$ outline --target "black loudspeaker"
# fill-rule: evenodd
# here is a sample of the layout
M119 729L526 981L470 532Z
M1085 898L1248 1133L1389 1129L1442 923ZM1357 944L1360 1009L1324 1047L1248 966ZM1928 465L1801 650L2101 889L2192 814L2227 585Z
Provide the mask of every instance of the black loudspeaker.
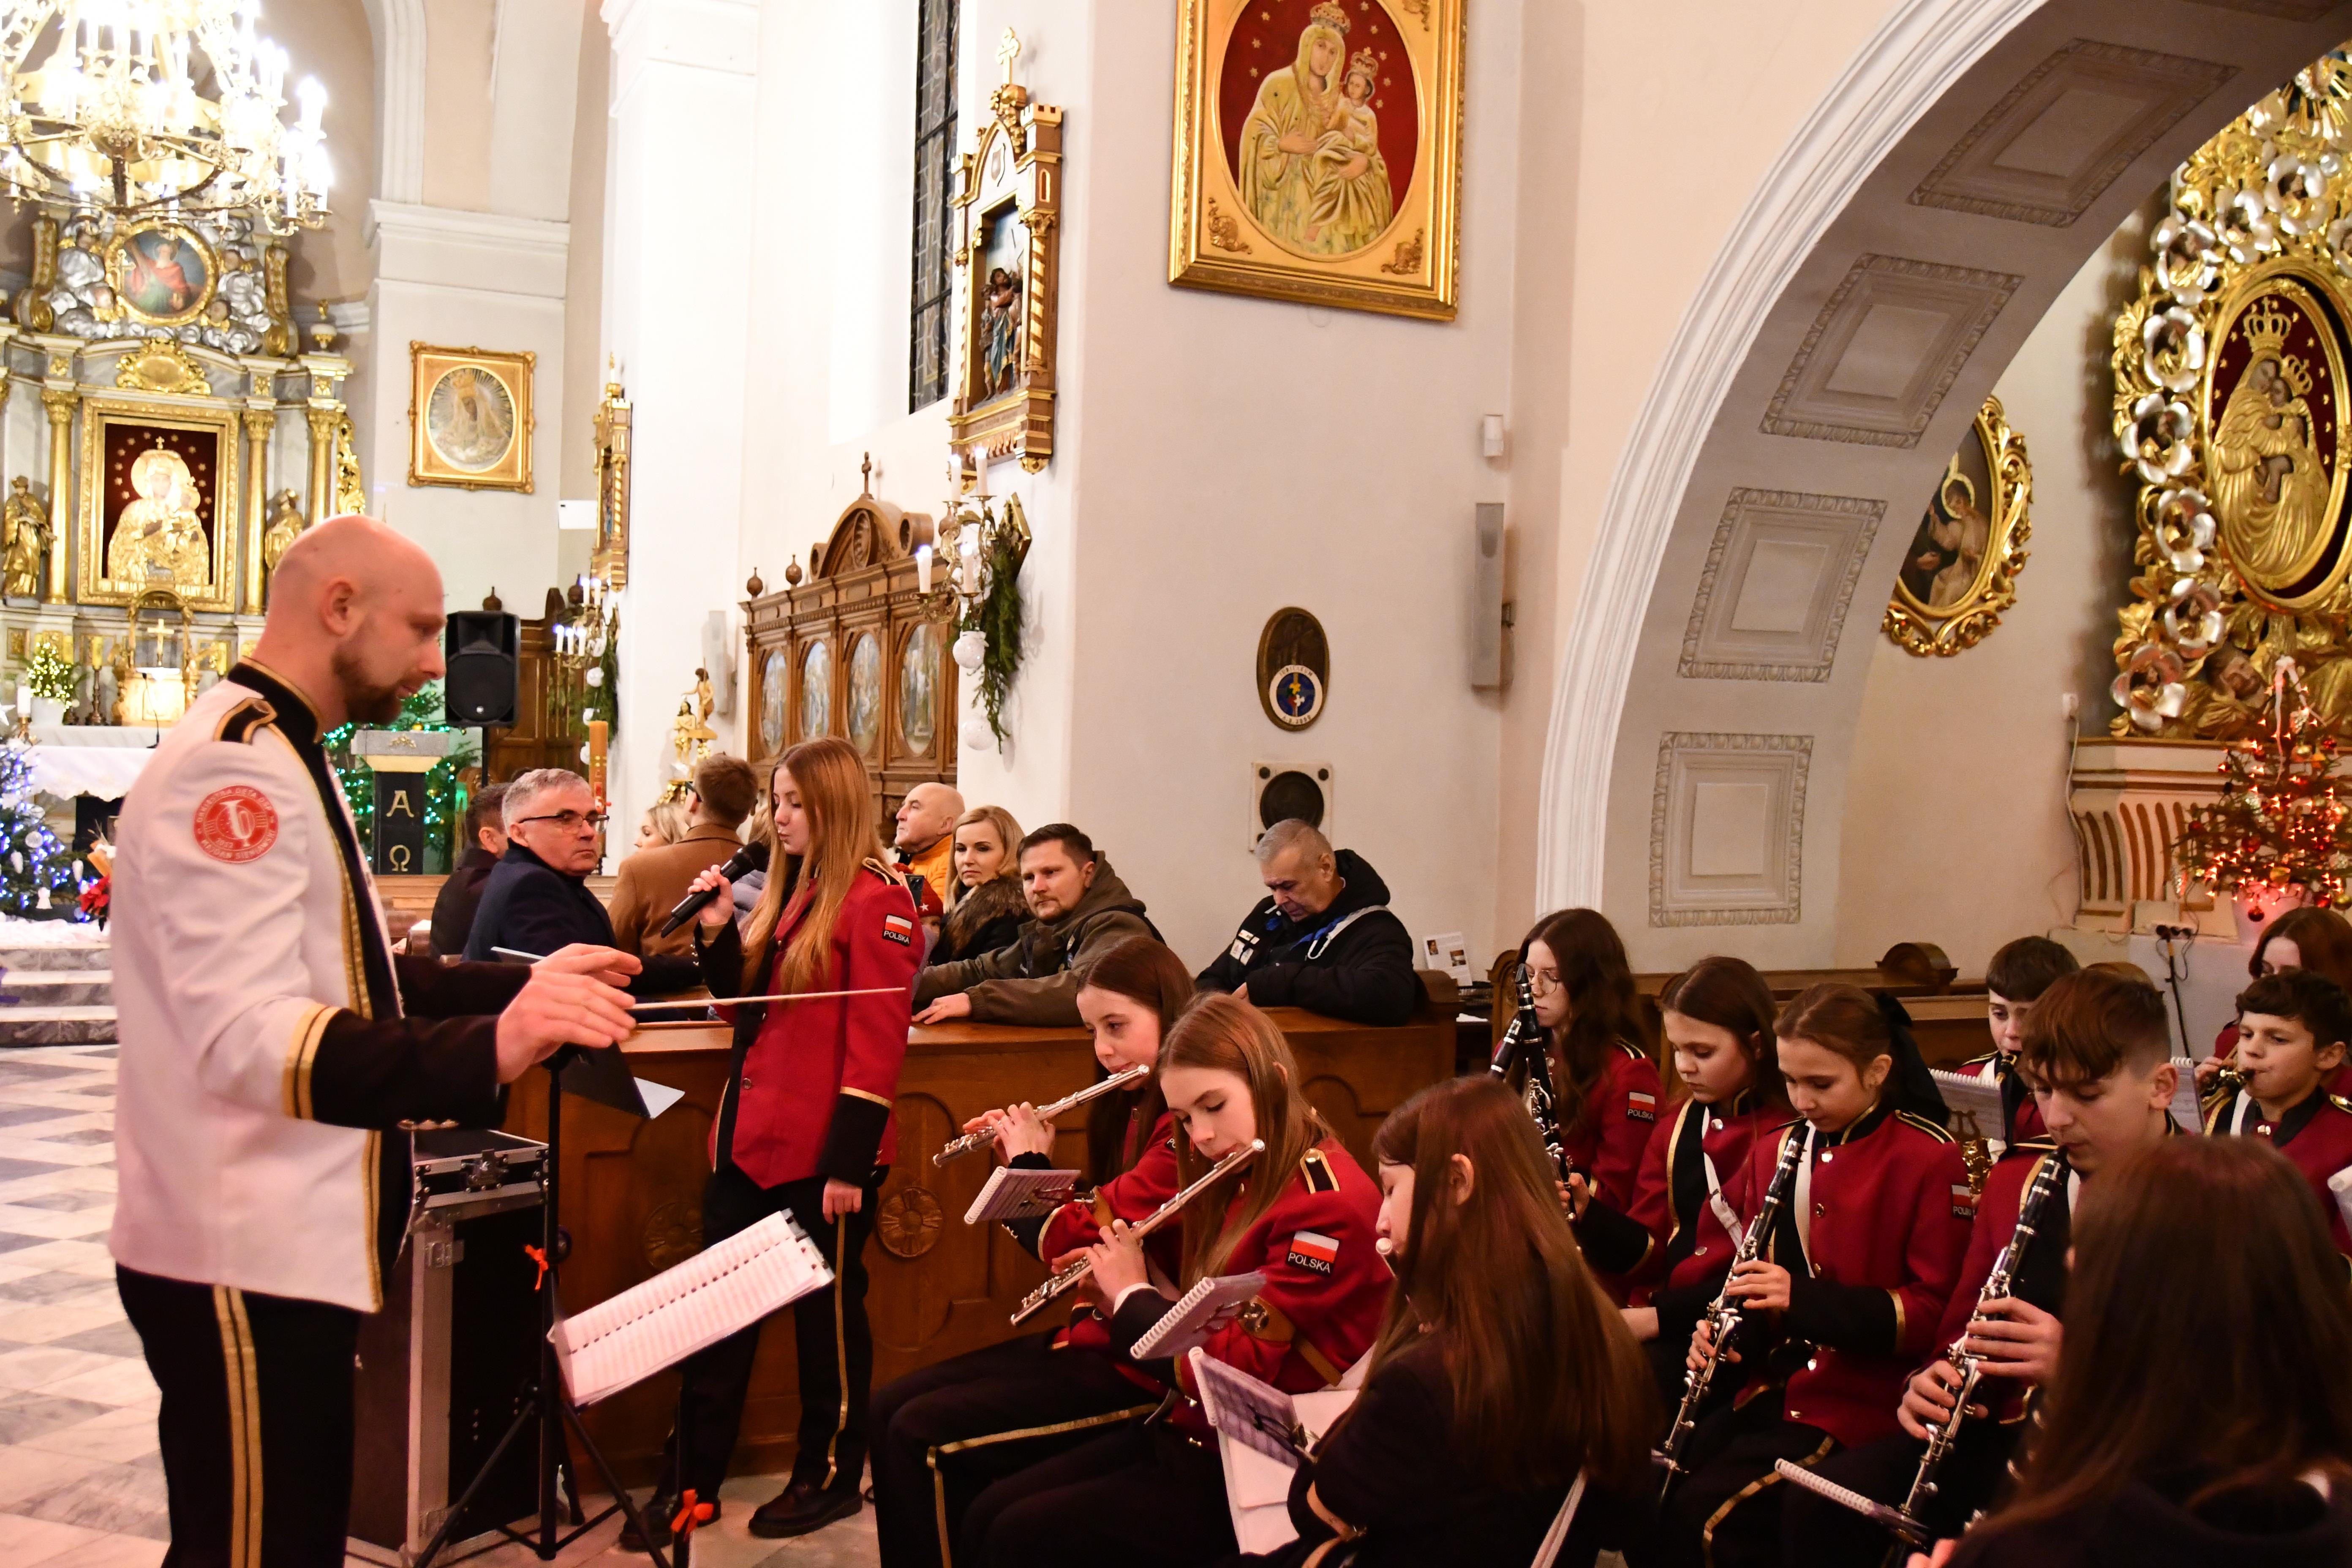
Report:
M446 721L458 725L509 726L518 721L520 621L514 614L472 611L449 614L445 627L445 710Z

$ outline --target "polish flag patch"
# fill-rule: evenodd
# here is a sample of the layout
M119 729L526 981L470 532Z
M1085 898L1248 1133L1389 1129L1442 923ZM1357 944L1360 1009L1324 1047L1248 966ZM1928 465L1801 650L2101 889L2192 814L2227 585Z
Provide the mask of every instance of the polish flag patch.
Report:
M883 934L886 939L906 945L911 944L914 923L910 919L894 913L885 915Z
M1951 1186L1953 1211L1955 1217L1969 1219L1974 1217L1978 1201L1977 1195L1966 1183Z
M1334 1273L1339 1245L1333 1238L1313 1232L1297 1232L1291 1237L1286 1261L1291 1265L1328 1278Z
M1628 1093L1626 1115L1630 1119L1654 1122L1656 1114L1655 1097L1648 1092L1633 1091Z

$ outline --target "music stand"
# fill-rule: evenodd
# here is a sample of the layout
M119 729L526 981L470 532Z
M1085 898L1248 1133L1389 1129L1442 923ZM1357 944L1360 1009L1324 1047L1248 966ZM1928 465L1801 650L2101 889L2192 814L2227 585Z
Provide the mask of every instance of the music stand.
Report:
M619 1047L563 1047L541 1064L548 1075L548 1123L541 1249L545 1272L540 1295L539 1373L534 1386L489 1457L448 1510L414 1567L430 1568L459 1518L518 1436L535 1423L539 1428L539 1519L531 1536L501 1522L495 1529L509 1540L528 1547L544 1563L619 1510L646 1540L654 1568L671 1568L632 1499L593 1442L563 1391L551 1339L556 1321L556 1265L562 1260L559 1210L562 1098L568 1083L573 1092L643 1119L649 1113ZM563 1534L558 1494L559 1469L568 1482L573 1518L581 1516L577 1482L563 1442L566 1423L616 1501Z

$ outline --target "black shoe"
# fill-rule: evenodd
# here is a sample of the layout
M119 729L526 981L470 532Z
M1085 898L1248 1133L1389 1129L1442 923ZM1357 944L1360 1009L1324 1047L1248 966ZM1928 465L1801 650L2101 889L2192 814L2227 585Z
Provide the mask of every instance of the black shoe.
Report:
M662 1487L641 1506L640 1516L645 1521L651 1537L650 1545L667 1550L674 1542L672 1523L680 1510L677 1495ZM634 1524L625 1520L617 1542L621 1550L636 1552L648 1551L648 1542ZM722 1510L722 1505L714 1497L711 1500L714 1521Z
M856 1479L844 1476L830 1489L821 1489L806 1481L794 1479L782 1492L755 1511L749 1523L750 1533L763 1538L788 1538L811 1533L833 1522L856 1515L862 1507Z

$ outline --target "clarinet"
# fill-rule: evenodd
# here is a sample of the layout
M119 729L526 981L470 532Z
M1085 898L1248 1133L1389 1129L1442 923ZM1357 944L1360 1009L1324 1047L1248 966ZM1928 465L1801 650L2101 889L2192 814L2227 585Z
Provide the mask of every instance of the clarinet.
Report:
M1729 1275L1704 1319L1711 1330L1710 1344L1701 1367L1685 1372L1685 1391L1659 1456L1666 1472L1661 1493L1661 1500L1683 1470L1679 1459L1696 1425L1698 1413L1731 1341L1742 1320L1743 1310L1729 1297ZM1759 1257L1811 1142L1810 1131L1791 1128L1754 1221L1744 1235L1733 1259L1733 1269Z
M1937 1493L1936 1475L1958 1437L1969 1399L1981 1377L1981 1356L1966 1352L1966 1329L1944 1352L1961 1377L1949 1415L1929 1429L1927 1448L1900 1512L1907 1520L1917 1525L1924 1504ZM1987 1304L2011 1295L2016 1268L2035 1236L2045 1205L2070 1173L2065 1154L2059 1151L2042 1160L2022 1198L2015 1230L1997 1257L1980 1292L1971 1319L1981 1315Z
M1491 1077L1507 1079L1516 1060L1524 1059L1528 1068L1522 1100L1554 1163L1559 1180L1565 1182L1574 1171L1560 1138L1552 1076L1542 1026L1535 1011L1528 966L1523 962L1517 966L1517 1006L1512 1019L1489 1064Z

